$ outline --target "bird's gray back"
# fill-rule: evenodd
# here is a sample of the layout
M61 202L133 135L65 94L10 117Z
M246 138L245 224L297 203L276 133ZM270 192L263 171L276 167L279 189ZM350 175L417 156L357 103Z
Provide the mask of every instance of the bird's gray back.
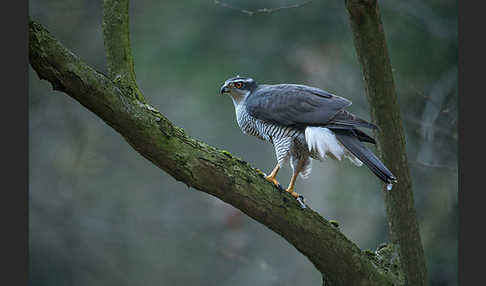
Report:
M289 84L279 84L277 85L260 85L246 98L245 103L249 114L259 119L276 124L284 126L322 126L326 124L340 111L351 104L349 100L329 93L320 89L303 85Z

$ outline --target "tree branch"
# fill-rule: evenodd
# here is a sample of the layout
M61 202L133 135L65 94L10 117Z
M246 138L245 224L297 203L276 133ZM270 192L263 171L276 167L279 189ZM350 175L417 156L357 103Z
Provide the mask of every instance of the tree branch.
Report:
M314 0L309 0L302 3L285 6L278 7L274 8L262 8L254 10L249 10L233 6L227 3L219 1L220 0L214 0L214 3L223 7L239 11L239 12L249 15L247 16L252 16L258 14L269 14L280 10L287 9L298 8L308 4Z
M351 23L355 47L361 64L366 86L366 92L373 120L380 128L377 132L378 142L377 146L384 162L398 178L398 182L391 191L383 190L392 241L400 246L400 259L405 276L407 285L419 286L427 284L427 279L424 254L415 211L412 188L412 184L409 172L407 155L405 145L405 140L393 78L392 70L378 7L377 0L345 0Z
M132 90L129 93L142 102L147 102L137 86L134 68L134 64L129 37L129 30L128 9L129 5L128 0L103 0L103 30L105 51L107 58L108 76L113 80L120 83Z
M149 105L139 101L126 92L123 83L116 83L87 65L50 35L40 24L30 21L29 26L29 59L31 65L41 79L48 80L56 90L62 91L94 113L117 131L136 151L176 179L191 187L214 196L232 205L280 235L307 257L332 285L398 285L402 284L387 266L382 265L378 260L372 259L344 236L337 228L309 208L301 209L294 198L286 193L281 193L270 183L263 178L262 174L240 159L234 157L226 151L222 151L187 136L183 130L175 126L158 111Z

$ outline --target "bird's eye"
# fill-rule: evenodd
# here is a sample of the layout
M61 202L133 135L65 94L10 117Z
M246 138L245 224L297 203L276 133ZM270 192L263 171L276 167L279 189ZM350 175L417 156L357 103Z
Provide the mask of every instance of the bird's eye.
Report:
M235 85L234 86L239 89L242 88L243 85L242 82L237 82L233 84Z

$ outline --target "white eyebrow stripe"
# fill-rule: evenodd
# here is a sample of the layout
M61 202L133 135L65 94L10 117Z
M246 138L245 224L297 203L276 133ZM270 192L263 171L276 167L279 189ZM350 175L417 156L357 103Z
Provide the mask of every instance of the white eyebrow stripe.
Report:
M234 79L233 79L229 82L234 82L238 81L245 82L251 82L254 80L250 78L236 78Z

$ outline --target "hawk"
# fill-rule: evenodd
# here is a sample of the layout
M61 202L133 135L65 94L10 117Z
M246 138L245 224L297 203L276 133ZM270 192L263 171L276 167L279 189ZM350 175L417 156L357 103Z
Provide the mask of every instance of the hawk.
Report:
M311 173L313 159L322 161L328 158L339 160L345 157L357 166L364 164L379 178L387 185L387 189L391 190L392 185L397 179L391 172L362 142L375 144L376 140L357 128L377 129L376 125L368 122L345 110L352 102L342 97L337 96L318 88L297 84L259 84L251 78L239 76L227 79L221 88L221 94L229 94L234 104L237 122L243 133L270 142L275 148L277 162L275 167L269 175L264 175L267 180L280 187L276 177L278 172L284 163L289 162L293 172L290 182L286 191L298 200L301 206L305 207L302 196L293 190L298 175L306 179Z

